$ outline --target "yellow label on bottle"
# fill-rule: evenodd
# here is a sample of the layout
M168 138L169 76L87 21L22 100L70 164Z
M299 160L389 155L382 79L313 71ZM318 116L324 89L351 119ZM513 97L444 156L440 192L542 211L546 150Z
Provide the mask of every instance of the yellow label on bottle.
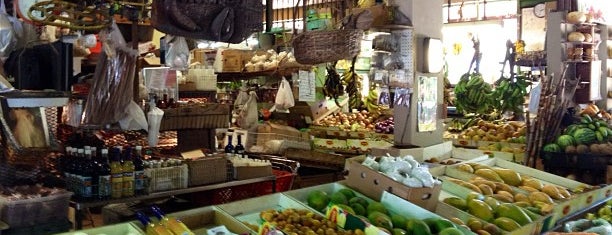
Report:
M123 174L113 174L111 177L111 183L112 187L111 190L111 194L113 198L118 198L122 197L123 191Z

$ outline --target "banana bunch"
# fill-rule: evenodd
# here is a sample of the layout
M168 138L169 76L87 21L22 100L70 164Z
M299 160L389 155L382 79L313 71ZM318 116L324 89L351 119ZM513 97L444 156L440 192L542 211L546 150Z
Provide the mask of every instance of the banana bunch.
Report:
M340 76L335 69L335 66L329 64L326 68L327 72L325 83L323 88L323 92L324 96L334 99L335 103L340 107L338 100L340 96L344 95L344 88L341 81Z
M379 95L376 89L370 89L370 90L367 97L366 97L364 102L365 106L369 113L373 114L380 115L381 108L378 104L378 97Z
M452 91L451 84L447 77L445 77L444 80L444 103L448 105L449 106L454 106L454 103L455 101L451 94Z
M469 113L486 114L493 111L492 98L492 90L491 85L483 81L482 74L476 73L464 74L455 87L455 93L456 99L455 104L458 111L465 114Z
M345 90L349 97L349 109L361 109L362 105L361 91L362 87L362 77L355 73L352 68L342 74L342 81L347 86Z
M512 111L516 113L522 113L525 101L525 97L527 94L527 88L530 84L530 82L520 76L516 78L516 81L512 81L509 79L503 79L499 82L499 86L496 87L493 97L494 104L496 109L502 113L506 111Z

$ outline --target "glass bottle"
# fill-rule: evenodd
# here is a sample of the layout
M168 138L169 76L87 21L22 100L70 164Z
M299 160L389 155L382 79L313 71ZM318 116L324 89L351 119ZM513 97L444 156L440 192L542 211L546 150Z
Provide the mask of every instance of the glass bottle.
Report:
M132 156L132 149L131 147L127 147L124 152L124 154L122 158L123 182L123 191L122 196L127 197L134 196L134 183L135 179L134 174L135 167L133 163Z
M103 199L101 200L108 199L111 195L111 168L108 162L108 149L102 149L100 157L98 161L97 170L97 175L98 195L98 199Z
M232 131L228 131L228 133L227 137L228 141L225 147L225 149L226 157L230 158L234 156L234 147L232 143L233 132Z
M234 149L235 149L235 154L239 157L243 157L244 155L245 149L243 145L242 146L242 141L241 134L238 134L237 137L237 144Z
M144 164L142 156L142 146L136 146L133 158L134 172L134 177L135 179L134 184L134 188L137 194L141 195L144 194Z
M91 200L93 196L93 186L92 188L93 183L94 167L91 155L91 148L84 150L84 156L83 163L81 167L81 193L82 197L86 200Z
M120 162L120 150L117 148L113 148L110 153L111 157L111 162L110 166L111 172L111 197L114 198L121 198L123 193L123 171L122 166Z

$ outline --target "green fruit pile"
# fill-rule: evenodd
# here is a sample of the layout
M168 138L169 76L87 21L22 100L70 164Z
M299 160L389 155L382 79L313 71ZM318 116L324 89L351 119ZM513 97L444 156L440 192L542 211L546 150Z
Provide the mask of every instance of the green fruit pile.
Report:
M612 153L612 128L606 121L599 119L594 119L587 115L583 115L579 123L573 124L567 127L559 137L555 141L544 146L542 150L545 152L564 152L570 154L581 154L590 153L598 155Z
M599 219L597 218L603 219L611 223L612 223L612 200L608 200L604 206L598 209L597 213L587 213L586 215L586 219L592 220Z
M383 231L393 235L407 235L412 234L427 235L431 234L448 235L462 235L463 233L453 223L446 219L440 218L430 218L422 220L414 218L407 218L401 215L390 212L382 203L368 200L355 194L352 190L344 188L339 190L328 196L325 192L318 190L311 191L308 196L308 205L313 208L323 212L328 204L322 205L326 202L336 205L345 211L352 214L377 227Z
M492 112L494 107L492 95L493 93L491 85L484 81L480 73L466 74L461 77L454 90L456 98L455 104L458 111L465 114L469 113L488 114Z
M473 218L467 221L467 226L473 231L479 234L502 234L502 230L510 232L518 229L521 227L526 225L539 218L539 215L527 209L512 203L502 203L493 197L487 196L485 197L479 194L470 194L467 199L463 199L455 197L444 198L443 202L456 208L467 212L478 219Z

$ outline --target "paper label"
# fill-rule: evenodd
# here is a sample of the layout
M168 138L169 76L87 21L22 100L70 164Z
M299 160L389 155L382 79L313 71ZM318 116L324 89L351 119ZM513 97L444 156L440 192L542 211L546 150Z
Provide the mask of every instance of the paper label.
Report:
M315 73L311 71L306 71L300 70L298 75L299 79L299 101L312 102L316 101L315 100L316 90L315 77Z

